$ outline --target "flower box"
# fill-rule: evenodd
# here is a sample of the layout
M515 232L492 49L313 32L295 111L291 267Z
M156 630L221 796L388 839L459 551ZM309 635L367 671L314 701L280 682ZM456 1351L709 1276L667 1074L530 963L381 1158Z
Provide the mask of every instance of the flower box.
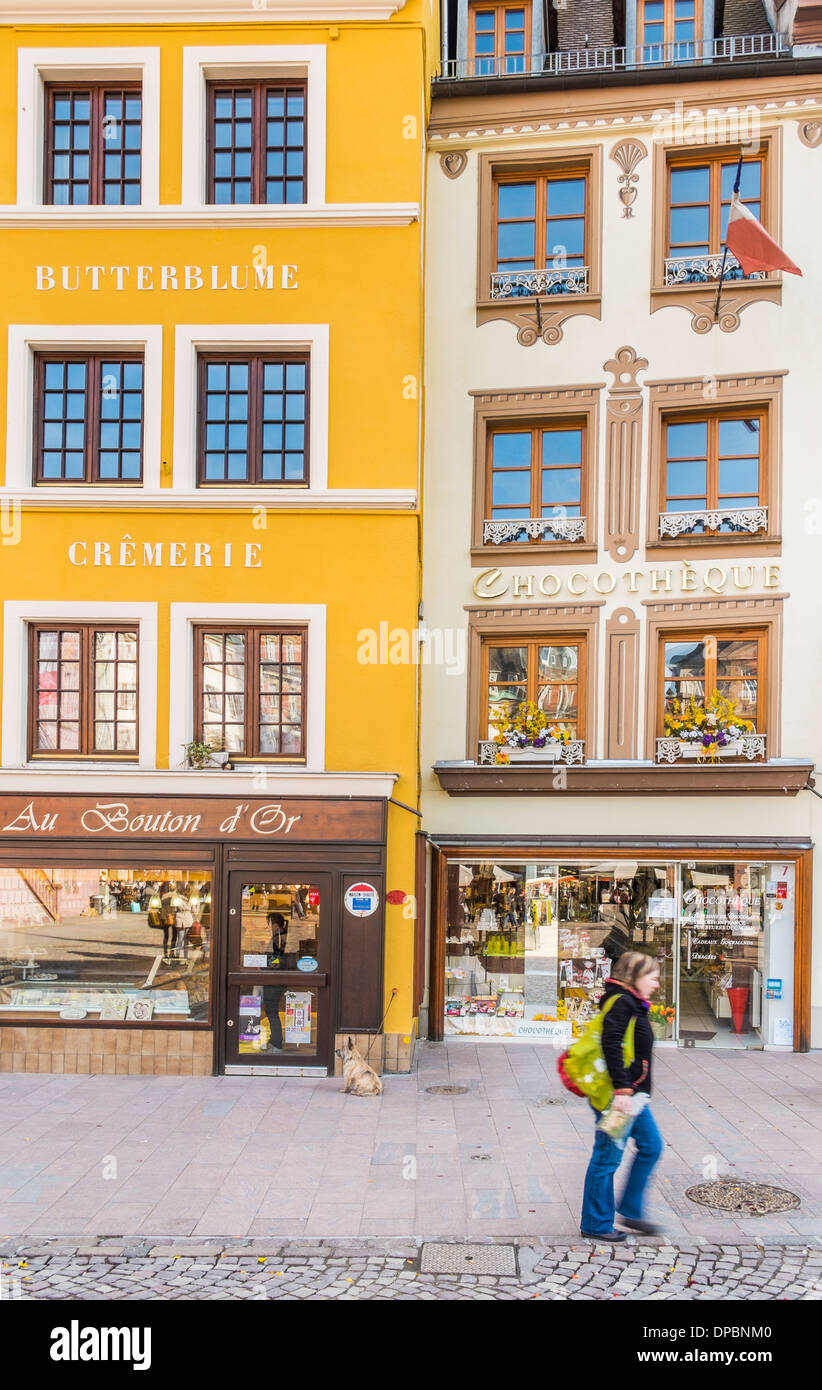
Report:
M506 753L510 762L527 761L531 762L552 763L559 761L563 750L563 745L552 743L540 748L534 747L518 748L502 745L500 750Z
M765 734L751 733L730 741L723 747L716 748L712 754L704 747L701 741L666 737L658 738L656 744L656 761L671 763L682 760L695 762L708 763L727 760L742 759L750 761L764 759L766 739Z

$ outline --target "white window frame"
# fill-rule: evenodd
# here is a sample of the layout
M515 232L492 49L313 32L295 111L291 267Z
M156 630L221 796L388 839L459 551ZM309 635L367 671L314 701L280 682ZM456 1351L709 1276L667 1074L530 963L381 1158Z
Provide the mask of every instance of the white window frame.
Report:
M207 113L206 86L210 81L307 78L307 137L306 204L228 205L259 208L262 218L268 212L310 205L314 207L325 205L326 131L326 45L309 45L260 45L201 47L185 47L183 51L182 204L185 208L215 206L207 203Z
M271 774L325 772L326 664L326 604L293 605L230 603L171 603L170 608L170 651L175 654L175 676L171 684L169 719L169 764L174 767L176 753L194 738L195 653L194 626L212 623L224 626L233 622L276 625L281 623L308 624L307 649L308 681L305 706L307 730L306 763L270 762L260 758L259 765ZM252 762L243 768L254 770L256 764Z
M224 490L227 497L259 504L268 496L289 495L302 492L310 494L327 489L328 472L329 348L329 324L221 324L177 325L175 340L174 465L173 493L181 489L199 497ZM250 352L303 349L309 352L309 486L253 484L245 487L234 484L210 484L202 489L197 486L198 411L198 354L205 352L246 349Z
M45 202L46 171L44 165L45 137L45 87L48 82L72 83L140 80L142 87L142 131L141 198L139 207L156 208L159 203L160 143L160 48L110 48L101 46L94 48L22 48L18 50L17 205L26 208L51 206ZM78 219L88 215L89 205L61 207L60 216L77 214ZM137 207L123 208L118 205L106 209L110 212L135 212Z
M119 494L159 490L161 477L162 379L162 327L158 325L74 325L10 324L8 332L8 400L17 404L7 411L6 478L4 492L28 491L66 500L80 495L87 497L113 491L103 483L63 483L52 485L33 482L34 416L34 359L37 352L142 350L144 355L143 409L143 483L118 483L113 490Z
M4 768L58 769L63 771L111 768L113 761L100 757L78 759L41 757L27 760L29 689L28 630L31 623L120 623L137 625L139 629L138 743L139 749L137 764L123 765L124 774L134 767L155 770L156 763L158 622L156 603L41 602L13 600L4 602L4 672L2 707L2 764Z

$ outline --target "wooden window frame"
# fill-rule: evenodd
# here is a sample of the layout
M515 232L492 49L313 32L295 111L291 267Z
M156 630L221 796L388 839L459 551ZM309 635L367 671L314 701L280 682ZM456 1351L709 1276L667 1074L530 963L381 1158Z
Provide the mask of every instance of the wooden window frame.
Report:
M256 763L261 762L304 766L307 762L308 732L308 644L309 630L307 624L250 624L241 621L235 624L217 623L198 623L194 625L194 740L203 741L203 643L206 635L243 634L246 638L246 686L244 691L246 752L231 755L230 761L234 764ZM302 661L302 752L298 754L257 753L259 738L259 638L263 636L296 636L302 637L303 656ZM248 653L253 651L253 661L249 661Z
M468 36L470 71L473 75L481 74L478 64L492 62L495 66L491 75L507 75L503 65L507 57L520 58L523 64L522 72L528 71L531 57L532 0L524 0L520 3L510 0L469 0L468 11ZM524 10L524 47L521 54L505 54L504 49L506 12L515 10ZM494 12L494 53L490 55L476 53L476 14ZM516 75L515 70L509 75Z
M548 631L526 632L513 630L506 633L485 634L481 641L482 661L481 687L484 697L480 737L486 739L492 738L487 722L489 680L489 653L491 648L500 646L527 647L528 653L527 693L522 698L527 702L532 700L536 703L538 648L546 646L575 646L578 651L577 678L577 709L576 732L571 736L575 740L584 741L586 736L587 660L587 637L585 633ZM557 723L566 722L558 718Z
M27 756L29 761L71 762L86 761L100 761L135 764L139 761L140 727L140 623L82 622L51 622L39 621L28 624L28 709ZM136 710L136 748L126 751L94 748L94 637L97 633L135 631L137 640L137 683L135 688ZM79 704L80 748L76 750L38 749L36 743L38 717L37 698L38 635L45 632L80 632L80 671Z
M768 494L767 473L768 447L768 408L763 405L744 412L730 407L696 412L672 413L663 420L663 435L671 424L707 424L706 495L705 510L720 509L724 504L718 492L719 474L719 424L724 420L739 419L745 416L757 419L760 423L759 438L759 473L757 506L765 505ZM663 449L663 477L661 481L661 499L667 503L668 497L667 488L666 465L668 461L667 451ZM715 536L723 533L711 533Z
M724 203L721 186L722 168L734 163L734 157L727 154L717 156L710 152L697 153L692 151L680 156L671 153L666 164L666 187L665 191L667 219L666 240L666 257L674 255L670 240L671 172L683 169L709 167L709 194L708 203L709 215L708 252L695 254L720 255L723 245L721 234L722 210ZM759 164L761 173L759 199L743 199L745 203L758 201L763 212L767 205L768 177L766 158L761 154L743 157L743 173L745 164ZM738 281L729 282L735 285Z
M779 555L781 550L782 412L782 381L787 372L779 370L756 375L729 374L711 378L711 403L706 407L704 377L646 382L649 398L649 431L648 440L649 474L645 544L647 558L657 560L673 552L681 555L696 550L704 557L732 556L742 548L747 551L753 548L763 555ZM754 412L763 418L760 464L760 504L769 508L767 530L756 534L738 533L683 534L674 538L659 536L659 516L665 509L665 427L673 418L694 420L711 414L737 416Z
M680 41L684 45L693 42L696 47L696 59L700 56L699 46L702 42L704 31L704 15L703 0L693 0L694 10L694 38L677 41L674 36L675 14L675 0L663 0L664 8L664 23L662 45L666 47ZM645 40L645 0L637 0L637 47L641 50L647 46L654 47L656 40Z
M599 434L599 396L603 383L541 390L470 392L474 402L474 475L471 544L471 559L486 561L488 557L515 559L545 557L562 564L573 562L596 554L597 458ZM586 540L572 543L562 538L535 541L529 539L497 545L483 540L483 524L490 516L490 463L491 435L496 431L561 427L566 421L583 424L583 437L580 515L587 520Z
M554 344L562 338L562 326L569 318L582 314L601 319L603 149L601 144L575 148L567 157L553 157L542 150L514 154L480 153L478 160L478 236L476 321L478 325L497 320L508 321L518 328L518 341L523 345L531 345L541 336L546 343ZM585 259L589 272L587 293L550 294L539 298L542 330L541 335L537 324L535 298L526 296L508 299L491 299L491 275L496 271L497 185L499 181L534 178L539 175L558 178L581 173L586 176L586 234Z
M586 740L585 755L587 761L595 757L595 735L597 727L597 675L599 618L605 599L585 603L553 606L542 604L468 607L468 637L466 731L466 759L470 762L477 761L479 741L487 741L487 689L483 684L485 655L483 645L516 645L537 638L550 637L551 644L562 645L585 642L586 681L579 694L579 724L584 732L577 736Z
M589 252L591 243L591 234L589 212L591 182L589 165L583 162L576 166L572 164L560 170L553 169L533 170L527 174L505 170L494 177L492 245L495 251L498 245L499 213L498 191L500 187L509 184L534 181L535 187L535 212L534 217L536 270L548 270L548 245L546 236L547 212L547 189L551 182L581 178L585 181L584 248L579 266L590 266ZM578 220L578 215L574 214L554 220ZM493 254L493 270L498 270L497 257ZM540 298L554 299L553 295ZM576 268L576 263L568 268Z
M767 735L766 757L768 761L781 756L781 722L783 645L782 638L784 593L778 593L765 598L733 598L660 600L643 600L642 605L646 610L645 758L652 763L656 755L656 738L662 735L662 719L661 678L664 674L663 642L684 639L694 635L715 635L720 640L742 635L761 634L765 640L763 670L759 678L759 706L762 725L756 731Z
M307 351L239 351L235 349L225 352L209 349L197 353L197 451L196 486L203 488L227 488L248 487L304 489L310 487L311 354ZM207 369L208 363L246 363L250 366L248 419L249 429L249 474L243 480L209 479L205 478ZM304 427L304 470L302 478L273 480L262 479L262 378L264 365L272 363L285 365L298 363L306 367Z
M207 204L215 206L247 206L239 203L216 204L214 196L216 179L214 166L216 150L214 131L216 121L215 100L220 93L250 90L252 94L251 195L250 205L278 207L297 207L306 203L308 178L308 78L251 78L215 79L206 83L206 112ZM302 195L300 202L267 203L264 195L267 178L265 166L267 147L264 141L265 114L264 105L268 91L281 88L286 96L299 90L304 99L304 115ZM285 168L282 180L285 185ZM288 146L283 146L284 155Z
M664 733L665 667L664 650L668 642L699 642L745 640L759 643L757 678L757 705L754 732L768 734L766 701L767 691L767 632L765 628L739 626L724 629L716 636L710 628L687 628L670 631L662 630L659 634L659 645L657 709L657 736L662 737ZM705 698L709 698L717 687L717 656L709 651L706 655L705 672Z
M143 133L144 111L142 104L140 117L141 139L139 153L141 161L140 180L140 198L136 204L117 203L108 205L104 201L104 167L105 141L103 133L105 95L114 93L124 95L138 93L143 101L143 82L114 79L107 81L80 81L47 83L45 89L45 113L43 183L45 204L58 207L77 206L138 207L142 202L143 176ZM89 204L54 204L54 156L57 152L53 144L54 102L58 96L75 95L89 92L90 102L89 127Z
M668 246L670 167L687 163L697 165L712 161L723 163L738 159L741 149L739 142L722 144L713 142L687 149L661 141L653 143L653 186L655 190L652 218L650 300L651 312L664 307L676 306L685 308L692 314L692 329L699 334L709 333L714 326L714 313L718 284L715 280L692 284L664 285L664 269ZM775 127L758 132L758 159L762 162L761 221L771 235L781 244L782 128ZM770 272L761 280L735 280L724 283L721 301L720 325L726 333L738 328L741 314L749 305L760 302L782 303L782 272Z
M114 347L109 351L84 352L76 350L35 352L34 357L34 409L32 483L36 486L69 487L73 486L132 487L142 486L145 460L145 410L146 370L145 353L141 351L124 351ZM143 367L140 457L140 471L138 478L101 478L99 471L101 413L98 408L102 383L102 366L104 362L116 364L138 363ZM86 399L84 421L85 433L83 478L48 478L43 475L44 429L46 422L44 410L45 365L81 363L86 366Z

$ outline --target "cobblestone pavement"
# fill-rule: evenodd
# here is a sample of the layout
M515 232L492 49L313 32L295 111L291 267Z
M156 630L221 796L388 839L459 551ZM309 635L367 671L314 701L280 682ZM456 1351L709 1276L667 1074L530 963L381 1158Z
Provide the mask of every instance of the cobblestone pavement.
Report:
M23 1242L4 1242L0 1247L0 1297L6 1299L102 1301L119 1300L501 1300L542 1298L552 1300L679 1300L731 1301L822 1300L822 1246L821 1242L717 1245L698 1239L690 1243L634 1242L613 1248L586 1241L563 1244L518 1244L516 1276L424 1274L420 1270L422 1247L417 1241L303 1242L145 1241L103 1241L85 1245L54 1241L28 1246Z

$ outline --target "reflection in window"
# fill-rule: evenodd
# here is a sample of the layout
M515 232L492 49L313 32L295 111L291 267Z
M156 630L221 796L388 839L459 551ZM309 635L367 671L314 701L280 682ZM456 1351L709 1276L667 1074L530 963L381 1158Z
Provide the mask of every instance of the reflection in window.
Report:
M488 739L493 738L497 731L495 720L515 713L520 703L532 701L546 714L550 725L567 731L572 739L582 738L580 704L580 679L581 643L558 644L537 639L512 645L487 644L485 650L487 669L487 701Z
M209 1019L209 963L211 920L211 878L206 871L181 868L55 868L26 866L18 868L0 867L0 1018L21 1018L46 1024L64 1019L148 1023L154 1021L184 1023Z

